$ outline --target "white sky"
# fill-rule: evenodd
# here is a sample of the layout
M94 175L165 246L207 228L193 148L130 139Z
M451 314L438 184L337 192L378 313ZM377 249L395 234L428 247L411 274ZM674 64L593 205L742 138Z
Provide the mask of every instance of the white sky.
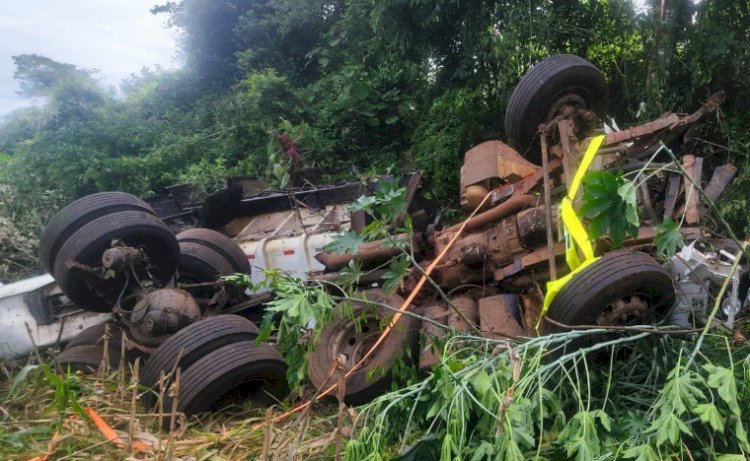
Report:
M161 0L0 0L0 116L20 107L30 105L31 101L20 98L15 93L18 87L13 79L14 65L10 56L35 53L85 68L96 68L101 71L98 75L105 85L118 87L121 80L133 73L138 73L142 67L158 64L167 69L178 67L176 48L177 31L165 28L166 14L152 15L149 10L153 5L165 3Z

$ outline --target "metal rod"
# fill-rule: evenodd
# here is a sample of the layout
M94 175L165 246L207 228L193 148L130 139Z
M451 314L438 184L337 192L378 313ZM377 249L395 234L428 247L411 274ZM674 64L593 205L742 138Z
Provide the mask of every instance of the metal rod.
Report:
M508 200L486 211L468 219L464 231L469 232L478 229L486 225L505 218L526 208L534 206L538 201L538 197L528 194L511 196ZM456 233L463 226L463 221L443 230L442 232Z
M540 126L540 136L543 173L544 199L546 227L548 258L550 274L550 280L556 280L557 276L552 224L551 189L550 181L548 151L546 137L546 131L543 126Z

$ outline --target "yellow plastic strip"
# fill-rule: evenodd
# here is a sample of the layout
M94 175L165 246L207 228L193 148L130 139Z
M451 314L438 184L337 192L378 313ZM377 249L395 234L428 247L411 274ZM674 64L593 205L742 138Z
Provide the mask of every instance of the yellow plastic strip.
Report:
M568 197L572 200L574 200L582 181L583 177L588 170L598 150L605 138L603 134L592 139L577 170L568 192Z
M594 258L586 260L570 273L563 277L553 281L549 281L546 286L547 290L545 297L543 306L542 317L545 315L554 298L570 280L588 266L599 259L599 257L594 257Z
M542 318L547 312L554 298L573 277L598 259L594 254L594 248L590 240L586 229L573 208L573 202L584 177L605 137L603 134L592 139L586 150L569 188L567 196L563 198L560 208L560 212L565 234L565 253L566 261L572 272L557 280L548 282L542 312L536 326L538 330ZM583 261L579 258L578 249L583 253Z

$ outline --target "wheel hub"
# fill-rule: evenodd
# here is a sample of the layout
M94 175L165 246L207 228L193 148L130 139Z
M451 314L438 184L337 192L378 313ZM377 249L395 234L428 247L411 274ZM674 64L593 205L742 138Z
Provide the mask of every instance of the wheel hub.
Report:
M545 122L548 122L558 115L565 106L571 106L573 112L577 109L582 109L587 107L585 100L577 94L573 93L566 93L556 98L547 112Z
M598 325L623 325L628 323L629 321L643 317L649 311L649 305L646 300L637 295L631 295L620 299L606 306L600 315L596 319L594 323Z
M338 340L331 344L333 354L332 357L345 356L345 366L350 369L362 359L370 348L374 345L380 335L380 327L377 318L368 316L364 321L360 322L353 320L343 329L338 337ZM362 365L367 366L367 360Z

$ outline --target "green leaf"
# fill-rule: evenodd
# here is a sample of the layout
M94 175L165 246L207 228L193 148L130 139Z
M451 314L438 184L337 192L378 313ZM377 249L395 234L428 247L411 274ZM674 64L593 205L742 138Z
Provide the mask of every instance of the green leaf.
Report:
M420 439L412 445L404 448L394 460L395 461L439 461L440 455L441 443L439 437L433 434L429 434Z
M486 395L488 391L492 388L492 381L490 377L484 370L480 370L472 379L471 383L474 388L479 395L482 396Z
M703 403L705 404L700 404L692 408L692 412L696 415L700 417L701 422L709 424L714 431L721 432L723 433L724 429L724 419L719 412L717 407L712 403Z
M352 84L350 92L353 97L359 100L363 100L367 98L369 94L369 88L367 84L359 81Z
M611 431L611 419L607 413L602 410L596 410L592 412L593 416L599 419L601 425L609 432Z
M353 258L348 264L339 271L339 276L337 280L337 283L345 287L351 287L356 285L362 275L362 266L360 261L355 261Z
M341 254L349 253L354 254L364 242L364 237L359 235L355 231L351 230L341 234L336 237L324 247L325 252Z
M663 445L668 441L674 446L680 439L680 433L683 433L687 435L692 435L692 433L686 424L681 420L679 416L674 413L663 413L660 417L655 420L649 430L649 432L655 432L657 436L656 443L659 446Z
M532 415L532 406L530 401L525 398L517 398L514 403L508 408L507 415L507 423L510 427L511 438L518 447L522 446L526 448L531 448L535 445L534 432L534 419Z
M735 417L735 436L739 442L740 447L747 451L750 451L750 444L748 441L747 433L744 428L742 421L739 417Z
M649 444L637 445L639 446L632 447L626 450L623 455L624 458L636 458L636 461L652 461L660 458L653 448Z
M452 438L451 434L446 434L442 441L439 460L442 461L452 461L454 457L452 457L455 447L455 443Z
M18 372L12 381L9 388L8 395L13 396L15 392L18 387L26 378L30 372L39 367L39 365L31 364L27 364Z
M746 459L744 455L738 454L720 454L716 459L716 461L745 461Z
M495 451L495 447L489 442L483 439L477 448L473 450L473 454L469 461L489 461L494 459Z
M631 181L622 179L624 182L619 185L617 191L618 195L626 206L626 219L628 224L632 226L639 226L639 221L637 211L636 191L634 185Z
M400 287L403 281L409 272L410 260L403 255L392 259L388 271L385 272L382 277L384 279L383 288L386 294L390 294Z
M589 220L589 234L591 238L596 238L608 233L615 247L620 246L628 235L636 236L640 225L637 208L635 187L632 182L623 177L621 173L615 175L606 171L596 171L587 174L583 180L584 191L582 197L583 205L579 208L579 213Z
M399 214L406 209L406 188L398 188L396 184L390 183L384 190L376 193L377 205L375 211L386 221L391 221Z
M386 118L385 122L388 126L389 125L396 123L399 119L399 117L397 116L392 116L387 118Z
M661 256L664 255L671 257L675 254L678 248L682 248L684 245L684 241L677 222L673 221L671 217L666 217L662 223L654 226L655 232L654 241L657 246L657 255Z
M372 196L365 196L363 195L353 202L348 206L348 212L353 213L362 210L369 211L372 207L377 201L376 197Z
M727 404L729 408L735 415L740 416L740 409L737 400L737 392L734 375L731 369L710 364L706 364L702 367L709 373L707 384L711 387L717 389L720 398Z
M563 444L568 459L585 460L591 460L599 456L601 449L601 444L595 422L596 413L587 411L580 411L573 416L565 427L560 433L558 438L558 442ZM609 418L604 415L609 423Z

